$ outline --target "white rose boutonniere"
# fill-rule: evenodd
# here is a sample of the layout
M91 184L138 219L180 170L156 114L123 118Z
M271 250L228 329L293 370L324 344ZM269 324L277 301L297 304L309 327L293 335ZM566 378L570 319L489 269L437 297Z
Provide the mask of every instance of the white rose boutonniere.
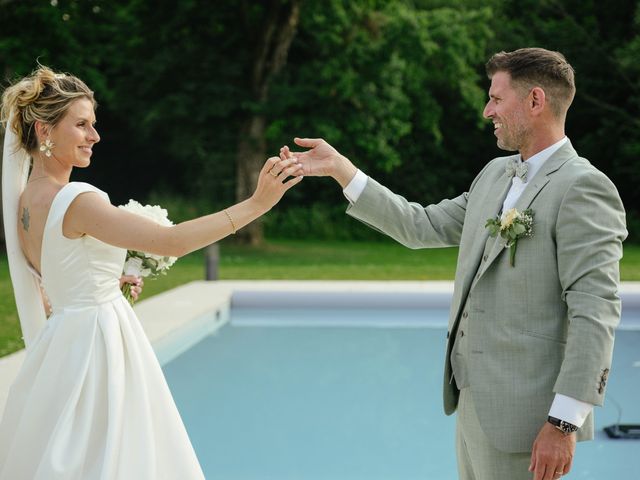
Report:
M162 256L138 251L128 250L123 270L124 275L133 275L141 277L156 277L160 275L165 275L167 271L176 261L177 257ZM143 205L134 200L130 200L128 204L117 207L144 217L166 226L174 225L168 218L167 210L159 206ZM129 283L123 285L122 290L124 296L133 306L133 299L130 292L131 286Z
M490 236L495 237L499 234L503 240L505 248L510 248L510 265L515 267L515 257L518 240L523 237L530 237L533 233L533 210L527 209L522 212L518 212L514 207L501 215L487 220L485 227L489 229Z

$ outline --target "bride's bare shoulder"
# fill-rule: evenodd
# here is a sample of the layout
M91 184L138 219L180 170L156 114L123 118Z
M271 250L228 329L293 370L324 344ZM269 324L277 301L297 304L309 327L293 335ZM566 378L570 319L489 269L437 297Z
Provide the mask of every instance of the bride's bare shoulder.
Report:
M21 213L23 209L27 209L32 214L47 213L57 193L61 190L63 186L50 183L44 183L38 186L28 184L21 195L19 204Z

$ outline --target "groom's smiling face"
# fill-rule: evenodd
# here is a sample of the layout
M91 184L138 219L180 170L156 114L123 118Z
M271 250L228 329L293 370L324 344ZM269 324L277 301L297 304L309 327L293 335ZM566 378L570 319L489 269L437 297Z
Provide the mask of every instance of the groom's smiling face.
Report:
M508 72L498 71L492 77L489 92L489 99L483 112L483 116L492 120L498 147L504 150L517 151L521 149L529 134L531 127L525 107L527 96L512 85L511 78Z

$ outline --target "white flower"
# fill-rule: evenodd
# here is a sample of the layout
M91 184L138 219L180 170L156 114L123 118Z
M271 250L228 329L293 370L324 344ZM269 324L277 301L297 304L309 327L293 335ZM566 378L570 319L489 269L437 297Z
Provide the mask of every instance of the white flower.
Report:
M140 276L143 269L142 264L142 259L135 257L128 257L124 265L123 273L126 275Z
M125 205L120 205L119 208L144 217L154 221L159 224L165 226L170 226L174 224L168 218L168 213L166 209L164 209L157 205L154 206L148 205L143 206L138 202L132 199Z
M118 207L131 213L144 217L164 226L170 226L174 223L169 219L167 210L157 205L142 205L131 198L126 205L122 205ZM178 257L169 257L143 252L139 252L141 258L153 260L155 270L151 267L151 273L156 274L163 272L172 266L176 261Z
M515 255L519 238L532 236L533 232L533 210L527 209L520 213L514 207L501 215L487 220L485 227L489 229L489 236L494 237L499 236L505 247L510 249L510 264L513 268L515 264Z
M178 257L171 257L129 250L127 254L123 272L126 275L134 275L140 277L155 277L165 273L176 261ZM136 215L146 218L163 226L170 226L174 224L168 218L167 210L159 206L143 205L134 200L130 200L127 205L122 205L118 207ZM128 283L123 286L123 293L128 300L133 304L133 300L130 293L131 287Z
M501 220L501 230L505 230L511 226L515 220L521 218L520 214L516 208L512 208L502 213Z

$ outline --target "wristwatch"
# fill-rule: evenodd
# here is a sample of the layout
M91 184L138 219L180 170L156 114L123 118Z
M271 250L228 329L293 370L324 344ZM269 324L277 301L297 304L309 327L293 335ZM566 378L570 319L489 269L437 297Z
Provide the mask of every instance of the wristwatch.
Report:
M569 435L577 431L580 428L570 423L552 416L548 416L548 420L547 421L553 425L565 435Z

